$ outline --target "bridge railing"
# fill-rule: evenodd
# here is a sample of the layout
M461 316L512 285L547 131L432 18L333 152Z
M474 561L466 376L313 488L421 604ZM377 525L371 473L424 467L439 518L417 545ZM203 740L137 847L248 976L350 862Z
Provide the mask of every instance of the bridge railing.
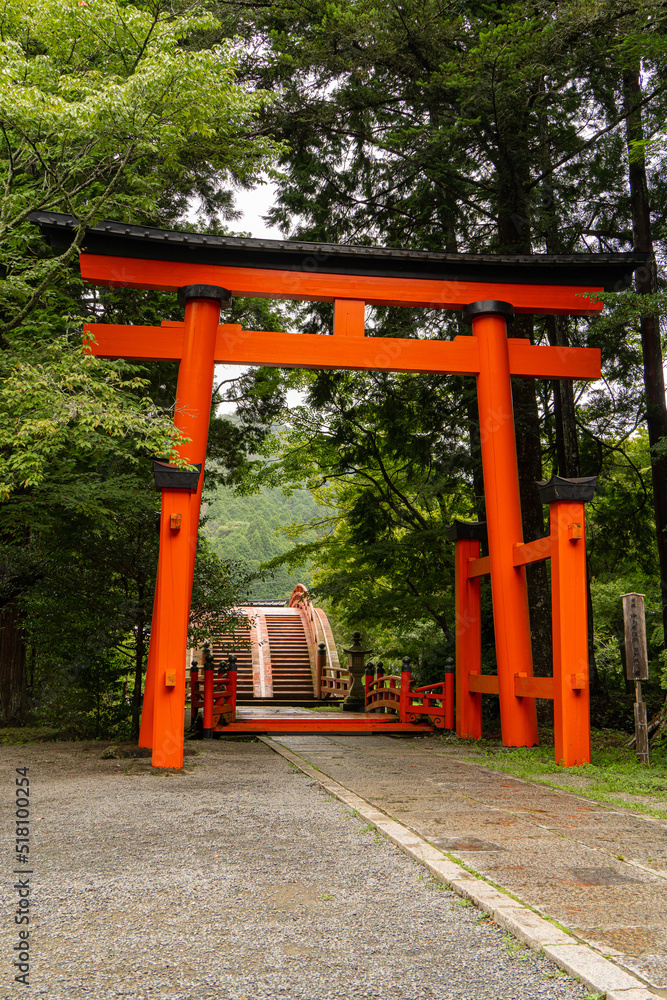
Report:
M381 662L374 666L371 662L366 666L365 705L366 712L382 711L395 713L402 722L417 722L424 717L437 728L454 729L454 661L448 660L445 667L446 680L414 688L412 681L410 658L406 656L403 660L401 675L385 675Z
M369 675L367 674L365 706L366 712L382 710L392 711L400 715L401 693L401 679L393 675L381 675L373 680L368 680Z
M215 662L210 653L204 657L203 682L200 676L197 660L192 661L190 672L190 688L191 716L194 724L199 709L203 709L203 738L211 738L214 728L235 721L236 713L237 683L237 671L236 658L233 654L229 656L226 664L221 663L217 677L214 672Z
M338 666L331 665L327 662L326 647L324 642L319 642L317 650L317 668L318 682L316 688L316 696L322 699L333 698L344 698L348 693L351 683L349 671Z

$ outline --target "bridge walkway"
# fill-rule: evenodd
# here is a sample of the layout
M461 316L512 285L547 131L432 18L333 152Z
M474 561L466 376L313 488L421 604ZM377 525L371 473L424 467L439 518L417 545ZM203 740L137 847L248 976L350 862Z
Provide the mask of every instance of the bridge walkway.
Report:
M340 732L351 734L432 732L433 726L422 717L398 717L398 688L392 679L392 693L380 692L375 711L357 712L343 710L342 704L350 686L350 672L340 664L332 631L325 612L313 606L306 587L298 584L289 601L270 601L249 603L238 609L244 623L232 635L211 638L211 649L217 665L224 666L230 653L236 655L236 694L229 694L228 681L216 673L215 706L208 731L223 734L243 733L249 735L267 734ZM202 677L198 681L198 704L202 706ZM202 650L196 650L194 656L202 663ZM190 712L193 717L198 710L195 706Z

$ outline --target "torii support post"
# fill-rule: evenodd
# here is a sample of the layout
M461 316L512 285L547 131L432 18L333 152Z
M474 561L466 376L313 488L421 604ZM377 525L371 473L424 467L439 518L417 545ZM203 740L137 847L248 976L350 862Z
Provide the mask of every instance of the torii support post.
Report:
M592 498L596 479L566 481L554 476L551 481L540 485L541 502L550 504L551 577L553 632L553 681L555 761L568 766L590 763L590 705L589 692L585 524L584 503Z
M158 767L182 767L187 636L203 477L199 475L194 491L186 498L180 488L162 488L162 497L159 562L151 640L147 670L139 745L153 748L152 764ZM180 457L203 470L207 444L214 373L216 339L222 304L229 306L232 297L226 289L209 285L190 285L179 289L179 299L185 306L184 340L178 376L175 425L191 440L179 447ZM172 477L180 470L171 469Z
M512 546L523 539L506 320L514 311L510 303L499 301L477 301L463 308L464 318L473 319L473 336L479 346L480 369L477 378L477 390L492 588L502 735L505 746L532 746L538 743L536 708L534 700L516 697L514 689L514 673L518 671L532 677L533 669L525 567L514 567Z
M542 501L550 504L550 534L527 543L514 543L512 556L514 568L522 569L528 564L552 558L553 677L533 677L525 671L514 670L512 680L515 698L533 705L536 698L553 699L554 705L555 761L569 767L590 762L589 687L584 503L593 497L597 477L569 480L554 475L548 482L537 483ZM481 675L481 654L479 638L479 578L492 572L490 557L479 557L479 543L485 524L456 522L447 535L455 541L456 563L457 656L457 733L462 736L476 738L481 737L481 694L501 694L500 675Z
M481 671L480 577L468 577L469 562L480 557L480 541L486 537L486 525L482 522L471 523L456 521L448 531L448 537L455 542L455 630L456 646L455 653L456 675L456 730L457 736L478 739L482 736L482 704L481 693L470 691L468 677L472 674L479 675Z

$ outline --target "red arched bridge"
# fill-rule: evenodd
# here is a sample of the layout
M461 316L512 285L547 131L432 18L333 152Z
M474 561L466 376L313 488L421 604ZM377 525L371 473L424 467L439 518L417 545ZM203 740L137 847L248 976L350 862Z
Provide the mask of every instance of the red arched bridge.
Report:
M341 665L327 616L322 609L314 606L305 587L297 584L289 601L253 602L238 609L244 624L237 628L233 636L212 636L204 646L194 650L190 668L189 694L193 727L200 716L205 738L217 733L243 733L344 731L354 733L379 731L400 732L431 731L435 728L454 728L454 665L446 681L421 688L414 688L408 658L403 661L401 675L385 674L381 663L366 662L355 632L347 664Z

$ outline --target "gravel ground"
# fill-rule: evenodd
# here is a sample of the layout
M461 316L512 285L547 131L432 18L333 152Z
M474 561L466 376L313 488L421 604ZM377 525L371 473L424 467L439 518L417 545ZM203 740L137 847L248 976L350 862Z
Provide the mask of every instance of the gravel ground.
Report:
M360 820L266 747L255 743L212 744L187 759L184 772L153 771L147 760L102 760L100 744L59 744L1 748L5 837L4 920L0 975L0 997L37 996L57 1000L125 998L129 1000L376 1000L531 1000L537 998L584 1000L587 991L543 959L522 948L474 908L429 879L423 869L362 824ZM30 988L13 982L12 946L16 939L13 845L14 767L30 768L33 883Z

